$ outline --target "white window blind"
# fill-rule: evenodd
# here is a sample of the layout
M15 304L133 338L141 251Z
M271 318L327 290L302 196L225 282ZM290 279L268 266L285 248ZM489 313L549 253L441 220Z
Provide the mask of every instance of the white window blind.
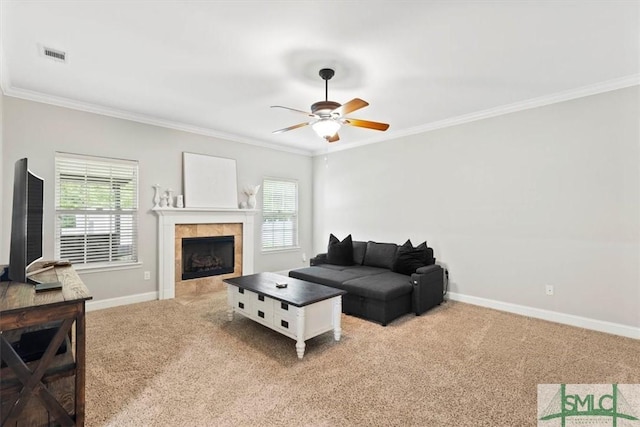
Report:
M56 211L55 234L55 258L68 260L77 266L90 266L94 267L116 265L137 262L138 220L138 163L134 161L83 156L57 153L55 160L55 205Z
M274 179L264 179L262 187L263 189L263 207L262 212L263 216L262 229L262 249L266 251L273 250L278 250L296 247L298 246L298 196L297 181Z

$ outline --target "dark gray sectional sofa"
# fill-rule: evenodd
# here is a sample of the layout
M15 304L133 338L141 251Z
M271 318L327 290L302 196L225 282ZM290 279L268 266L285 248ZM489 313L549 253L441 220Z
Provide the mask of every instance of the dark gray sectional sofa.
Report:
M311 260L311 266L290 271L289 276L295 278L333 287L347 291L342 300L342 311L346 314L350 314L380 323L384 326L398 317L411 312L419 315L442 302L444 290L443 279L443 269L435 263L432 249L423 244L425 259L408 267L400 265L402 248L411 247L410 241L401 246L391 243L383 243L352 241L353 256L351 263L345 262L341 265L329 263L331 252L331 243L328 254L319 254Z

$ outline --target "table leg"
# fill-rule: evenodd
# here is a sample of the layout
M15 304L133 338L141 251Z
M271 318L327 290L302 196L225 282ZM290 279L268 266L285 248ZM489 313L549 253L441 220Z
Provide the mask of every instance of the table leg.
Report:
M228 320L231 321L233 320L233 315L234 311L233 306L233 293L232 293L235 288L228 284L226 284L227 290L227 299L228 307L227 312Z
M28 401L32 395L38 396L46 409L50 412L57 421L64 426L73 426L74 422L60 404L46 387L42 384L41 380L44 375L47 368L53 359L57 350L60 346L73 323L73 318L64 320L36 366L35 371L30 370L3 336L0 335L0 344L2 353L2 357L6 362L8 367L12 369L23 386L16 400L11 404L8 412L4 414L0 424L8 426L14 422L15 417L22 412Z
M296 344L296 348L297 354L299 359L302 359L304 355L306 345L304 340L305 322L305 309L301 307L298 311L297 315Z
M80 426L84 426L85 410L85 393L86 371L86 336L85 307L85 303L81 302L78 308L78 315L76 319L76 366L75 389L75 411L76 425Z
M334 299L333 308L333 317L334 337L335 341L339 341L341 337L341 315L342 311L341 296Z

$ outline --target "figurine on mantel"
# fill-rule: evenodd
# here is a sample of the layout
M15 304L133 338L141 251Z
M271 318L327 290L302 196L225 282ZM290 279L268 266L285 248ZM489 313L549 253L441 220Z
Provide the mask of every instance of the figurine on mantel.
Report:
M153 200L154 204L154 208L156 208L160 207L160 203L161 199L160 194L160 187L162 187L158 184L154 184L153 187L155 191Z
M256 200L256 195L260 188L260 185L253 186L249 185L247 185L246 187L245 185L243 192L247 197L247 207L250 209L255 209L257 201Z
M170 188L169 187L166 191L167 199L167 207L171 208L174 207L173 200L173 192L174 190Z
M167 194L163 194L160 199L160 208L167 208L168 206L168 196Z

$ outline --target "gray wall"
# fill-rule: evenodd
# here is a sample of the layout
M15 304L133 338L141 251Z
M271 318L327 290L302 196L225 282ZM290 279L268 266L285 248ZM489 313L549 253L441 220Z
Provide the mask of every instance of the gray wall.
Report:
M354 239L402 243L409 237L415 245L427 239L439 260L449 268L452 292L633 326L640 326L640 226L639 87L634 87L615 91L456 126L345 151L314 157L314 252L324 252L330 231L342 238L350 232ZM555 285L555 296L546 296L544 290L546 284Z
M3 166L3 149L4 109L3 110L4 102L4 95L0 89L0 174L1 182L4 183ZM5 257L5 248L3 244L0 244L0 264L8 263L8 251ZM0 185L0 198L3 202L2 205L9 203L4 201L3 194L4 194L3 189L4 185ZM0 242L4 242L4 227L0 227ZM2 224L4 215L3 210L4 209L0 209L0 224Z
M153 185L157 183L165 189L170 187L180 193L182 186L182 151L237 159L238 189L247 184L260 184L264 176L297 179L299 184L300 250L266 254L261 253L258 240L255 253L255 271L277 271L302 265L302 253L311 251L312 197L312 161L310 157L134 122L5 96L3 114L4 119L2 161L2 188L5 195L12 195L13 167L15 160L28 156L31 169L46 180L45 259L52 259L54 252L54 156L56 151L138 160L139 164L140 208L139 230L140 236L140 259L143 265L139 268L104 272L82 272L81 276L96 300L157 291L157 216L149 210L153 207ZM2 203L2 239L0 264L8 262L8 256L11 204ZM257 214L255 235L260 236L261 215ZM143 281L143 271L151 271L152 281ZM245 197L239 193L239 201Z

